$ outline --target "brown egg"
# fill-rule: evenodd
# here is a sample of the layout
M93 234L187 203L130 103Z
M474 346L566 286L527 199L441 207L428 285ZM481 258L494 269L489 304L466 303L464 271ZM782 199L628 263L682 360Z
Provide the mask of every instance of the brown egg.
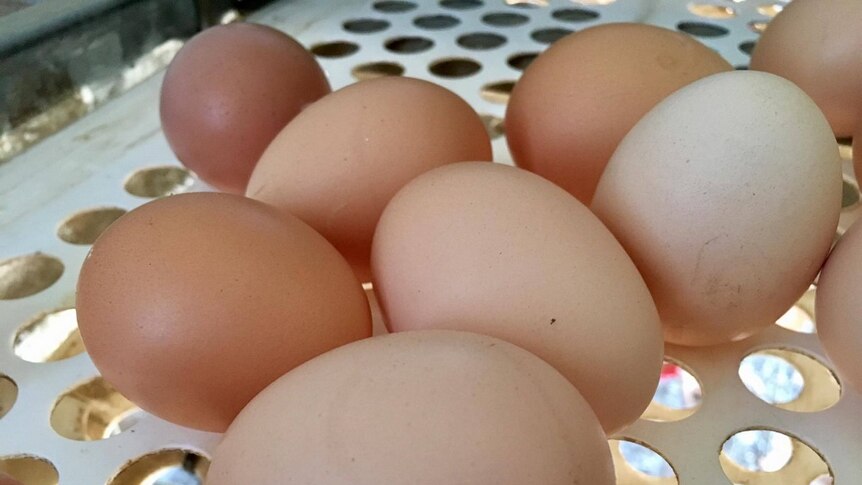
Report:
M228 192L243 193L253 168L263 151L280 130L307 105L331 91L322 69L304 47L282 32L266 26L247 23L237 23L209 28L188 41L171 63L163 81L160 104L162 126L169 143L179 160L211 185Z
M427 331L381 336L351 344L323 355L288 373L260 393L237 417L214 454L207 485L254 484L258 485L297 484L358 485L406 484L415 485L467 484L520 485L614 484L614 474L607 442L594 414L575 388L543 361L518 347L489 337L461 332Z
M145 204L114 222L95 243L82 268L77 292L77 318L86 348L102 375L138 406L173 423L208 431L223 431L241 409L260 390L287 371L321 353L372 334L367 298L347 263L325 239L296 218L244 197L217 193L194 193L174 196Z
M862 181L862 120L861 120L853 140L853 152L854 172L858 181Z
M862 224L856 223L841 238L831 253L820 274L816 295L816 304L817 332L826 352L844 379L858 390L862 391L862 325L859 318L862 313Z
M22 483L13 477L4 473L0 472L0 485L23 485Z
M531 351L552 365L573 383L592 406L605 430L612 433L637 419L650 402L657 384L664 351L657 310L639 273L614 237L585 206L560 188L532 173L499 164L461 163L435 169L415 179L395 196L382 215L373 244L372 265L375 292L392 331L438 328L470 331L495 336Z
M585 29L557 41L531 64L516 85L511 95L505 118L507 141L517 165L545 177L568 191L588 205L605 165L622 138L647 111L672 92L698 79L714 73L731 70L731 66L716 53L685 34L643 24L607 24Z
M795 0L783 8L782 12L772 20L753 51L750 68L779 75L793 82L811 96L826 116L836 136L850 136L862 120L862 30L862 3L858 0Z
M363 281L368 281L368 264L371 242L377 221L387 202L408 181L427 170L449 163L467 160L492 160L490 140L479 117L467 103L450 91L425 81L407 78L383 78L351 85L328 96L305 111L280 133L264 154L249 183L247 195L296 215L320 232L343 253Z
M639 269L651 291L664 324L666 341L686 345L709 345L739 339L774 323L810 286L828 252L837 227L842 197L842 172L837 144L822 113L808 96L790 82L770 74L747 70L712 75L677 91L652 109L626 136L611 159L597 189L592 208L618 238Z

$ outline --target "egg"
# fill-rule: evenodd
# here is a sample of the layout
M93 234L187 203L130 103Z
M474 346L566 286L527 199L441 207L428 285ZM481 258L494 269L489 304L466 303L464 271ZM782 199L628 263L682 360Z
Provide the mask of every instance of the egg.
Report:
M22 483L13 477L4 473L0 472L0 485L22 485Z
M859 361L862 350L862 322L858 319L862 312L862 224L855 223L840 239L823 267L819 277L816 295L815 310L817 318L817 332L825 351L844 379L856 389L862 391L862 366Z
M608 445L597 419L579 393L561 375L536 356L498 339L463 332L425 331L382 336L350 344L323 355L291 371L261 392L239 415L216 450L208 474L208 485L249 484L272 485L287 483L342 485L410 484L415 485L466 484L522 485L526 484L563 485L578 483L601 485L615 483Z
M788 79L804 90L821 108L837 136L850 136L862 120L862 28L862 3L858 0L795 0L789 4L772 20L753 51L750 65L751 69L773 73Z
M377 221L387 202L407 181L428 170L449 163L468 160L491 160L492 155L489 137L479 116L464 100L446 89L422 80L406 78L382 78L361 82L344 88L323 99L302 113L279 134L263 155L249 182L248 196L295 214L325 236L351 263L362 282L369 279L368 262L372 238Z
M176 55L165 74L160 99L160 113L163 131L172 149L180 161L208 183L224 191L242 194L255 164L267 146L283 127L307 105L331 91L324 73L311 54L300 44L282 32L266 26L247 23L235 23L210 28L191 38Z
M504 165L466 162L438 168L421 175L398 192L383 213L373 242L372 263L374 289L390 330L447 329L476 332L509 341L545 359L575 385L591 405L606 431L613 432L636 420L650 402L658 381L663 353L661 327L655 306L637 269L611 234L585 206L559 187L529 172Z
M209 431L223 431L246 403L264 387L294 367L327 350L372 335L367 298L345 259L321 236L298 219L241 196L216 193L189 193L149 202L118 219L98 238L82 267L77 290L77 319L86 350L103 376L127 398L145 410L176 424Z
M659 309L667 342L686 345L707 345L739 339L775 322L809 287L826 256L837 227L842 195L841 163L836 142L823 115L809 97L789 81L767 73L740 71L711 75L676 92L654 107L626 136L607 165L591 207L617 237L642 273Z
M861 122L853 139L853 160L854 172L858 181L862 180L862 122Z
M534 172L561 186L583 202L589 204L605 165L622 138L648 110L672 92L698 79L718 72L732 70L731 66L716 53L685 34L650 25L621 23L595 26L570 35L556 42L528 66L512 92L505 117L507 141L517 166Z

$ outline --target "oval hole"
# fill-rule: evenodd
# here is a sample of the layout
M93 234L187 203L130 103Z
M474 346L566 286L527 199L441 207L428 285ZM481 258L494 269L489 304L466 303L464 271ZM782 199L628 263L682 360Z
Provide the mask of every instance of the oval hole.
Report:
M506 4L512 7L521 8L527 8L548 7L548 0L505 0Z
M446 8L458 10L466 10L478 8L482 6L483 2L480 0L441 0L440 3L441 6Z
M465 58L452 58L435 61L429 67L430 72L438 76L448 78L461 78L470 76L480 71L481 66L478 62Z
M37 252L0 261L0 300L9 300L22 298L36 294L50 287L63 275L64 266L59 259L40 252Z
M417 17L413 22L417 27L430 30L439 30L451 28L459 24L461 22L458 18L448 15L438 14L440 15L432 15Z
M387 13L401 13L413 10L418 6L411 2L395 0L388 0L386 1L378 1L373 4L373 8L376 10Z
M547 29L542 29L532 32L531 38L537 42L545 44L550 44L574 32L572 30L559 28L549 28Z
M481 32L477 33L471 33L459 36L456 43L465 48L475 50L486 50L499 47L506 43L506 37L492 33Z
M566 22L584 22L594 20L599 18L600 14L595 11L585 9L573 8L568 8L564 9L560 9L556 10L552 13L552 17L555 19Z
M132 426L140 416L141 410L121 394L101 377L97 377L82 383L63 393L55 403L50 416L51 426L58 434L66 438L79 441L91 441L105 439L124 431Z
M13 351L16 356L27 362L39 363L52 362L69 358L84 352L84 347L77 324L75 308L67 308L40 314L19 328L16 333L13 342Z
M423 52L433 47L434 43L432 40L422 37L410 36L412 37L399 37L387 40L384 45L385 48L391 52L402 54L407 54Z
M380 19L368 18L360 18L345 21L342 26L346 31L359 34L368 34L382 31L388 28L390 24L388 21Z
M125 209L113 207L84 210L72 215L63 221L59 226L57 230L57 236L62 240L71 244L84 245L93 244L100 235L115 221L127 212Z
M512 27L525 24L529 21L529 17L521 14L505 12L507 13L499 12L501 13L490 13L483 16L482 21L489 25L497 27Z
M676 473L667 459L651 447L645 444L626 439L610 439L609 443L618 484L637 485L675 485L679 483Z
M767 29L768 23L764 21L750 21L747 25L750 30L755 33L762 34Z
M498 82L490 83L482 86L480 93L481 97L487 101L499 104L506 104L508 101L515 84L515 81L500 81Z
M500 137L504 134L504 130L503 119L499 117L485 114L480 116L483 123L489 136L492 140Z
M389 76L399 76L404 73L404 69L401 65L391 62L372 62L355 66L351 72L352 76L359 81L372 79Z
M717 37L726 35L730 32L726 28L711 24L699 22L682 22L677 25L678 30L699 37Z
M336 58L345 57L354 54L359 50L359 46L355 43L344 41L335 41L316 44L309 49L315 55L319 57L330 58Z
M512 68L523 71L535 60L539 53L530 53L522 53L516 54L508 58L507 63Z
M173 166L159 166L140 169L128 176L124 183L124 189L131 195L148 198L156 198L183 192L190 188L194 180L190 172L184 168Z
M750 56L754 49L756 44L754 41L745 41L747 42L740 43L738 47L740 51L744 53L745 54Z
M753 352L742 359L738 371L738 375L747 389L762 401L782 409L798 412L815 412L827 409L835 405L840 398L841 387L833 372L822 363L811 356L793 350L773 348Z
M687 8L692 13L701 17L713 19L729 19L735 17L736 13L734 9L730 7L713 4L701 3L689 3Z
M832 476L828 465L818 452L797 438L778 431L766 429L748 429L733 434L722 444L719 459L722 469L727 477L734 483L756 484L800 483L809 484L823 475Z
M700 382L688 368L679 362L665 358L656 392L648 407L640 418L651 421L664 422L678 421L693 415L701 405L703 394L702 386Z
M848 177L843 177L842 194L842 209L845 210L852 208L858 205L860 201L860 190L857 184Z
M8 376L0 374L0 418L4 417L12 408L17 400L18 390L17 384Z
M774 17L784 9L784 5L779 3L767 3L757 7L757 12L765 16L770 17Z
M108 483L108 485L178 484L187 485L203 485L211 461L201 454L191 450L175 449L166 449L144 455L125 464Z
M16 455L0 457L0 472L5 473L21 482L22 485L57 485L59 482L59 474L55 466L47 459L31 455Z

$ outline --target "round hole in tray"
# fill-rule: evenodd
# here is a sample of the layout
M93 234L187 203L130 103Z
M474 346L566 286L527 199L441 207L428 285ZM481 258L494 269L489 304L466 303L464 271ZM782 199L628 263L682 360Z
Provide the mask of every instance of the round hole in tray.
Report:
M24 485L57 485L59 482L59 474L55 466L49 460L34 455L26 454L15 455L0 457L0 472L7 474L19 481Z
M404 72L404 67L396 63L384 61L360 64L354 67L351 71L354 78L360 81L389 76L401 76Z
M690 12L701 17L713 19L729 19L736 16L736 11L731 7L707 3L690 2L687 7Z
M364 34L380 32L390 27L390 23L386 20L371 18L359 18L345 21L342 25L343 29L351 33Z
M91 441L105 439L126 430L136 422L142 411L101 377L96 377L83 382L64 392L56 401L50 415L50 423L55 432L66 438L79 441Z
M515 54L509 57L507 61L507 64L514 69L523 71L537 58L539 53L531 52L529 53L521 53Z
M501 81L489 83L482 86L480 93L481 97L487 101L500 104L506 104L508 101L515 84L515 81L508 80L504 81Z
M548 0L505 0L505 3L510 6L518 8L531 8L544 7L548 6Z
M461 35L457 39L457 43L462 47L475 50L486 50L499 47L506 43L507 39L503 36L498 34L485 32L478 32Z
M430 72L438 76L448 78L464 78L475 74L481 70L481 65L477 62L471 59L465 58L448 58L435 61L429 66Z
M822 475L832 476L828 465L822 456L809 445L796 437L774 430L762 428L753 428L734 433L722 444L719 454L720 466L731 483L748 483L752 484L763 483L808 483Z
M151 198L161 197L186 191L193 183L193 178L190 172L182 167L172 166L157 166L137 170L127 177L124 183L124 188L129 194L140 197Z
M492 115L484 114L480 116L480 117L487 131L489 136L492 140L501 137L504 133L504 128L503 119L499 117Z
M460 20L454 16L442 14L436 15L429 15L417 17L413 22L417 27L429 30L441 30L450 28L460 24Z
M105 207L86 210L78 212L70 216L61 223L57 230L57 236L62 240L71 244L86 245L93 244L96 240L108 226L125 214L126 210L121 208L113 207Z
M745 54L750 56L754 49L756 44L756 42L752 41L745 41L747 42L743 42L738 45L739 50Z
M782 409L798 412L815 412L827 409L835 405L840 399L841 387L833 372L822 363L813 357L794 350L777 348L770 348L752 352L742 359L737 373L747 389L762 401Z
M210 459L195 451L179 449L164 449L141 456L124 464L112 479L108 481L107 485L159 485L163 484L202 485L210 465Z
M728 34L729 30L723 27L707 23L699 22L681 22L677 25L677 29L688 34L699 37L720 37Z
M784 5L780 3L765 3L757 7L757 11L762 15L769 17L774 17L784 9Z
M555 19L567 22L584 22L594 20L601 16L598 12L592 10L577 8L566 8L553 11L552 16Z
M836 140L839 146L839 153L842 160L853 161L853 142L852 138L837 138Z
M650 404L640 418L651 421L662 422L678 421L693 415L701 405L703 392L701 383L687 366L673 359L665 359L656 392Z
M353 42L343 41L333 41L313 45L310 50L313 54L319 57L330 58L336 58L345 57L354 54L359 50L359 46Z
M373 4L373 8L376 10L387 13L401 13L413 10L418 6L415 3L397 0L387 0L385 1L378 1Z
M39 252L26 255L0 260L0 300L9 300L27 297L40 292L50 287L63 275L64 265L60 260L52 256Z
M484 5L481 0L441 0L440 3L441 6L446 8L458 10L465 10L478 8Z
M815 324L810 311L797 303L782 315L776 322L777 325L784 328L795 332L807 334L812 334L816 332ZM813 291L811 297L813 304Z
M537 42L546 44L550 44L574 32L572 30L559 28L547 28L537 30L531 33L531 38Z
M617 483L634 485L638 484L665 485L675 485L679 483L676 473L672 466L667 459L649 445L629 439L610 439L609 443L617 479Z
M846 210L854 207L858 205L860 201L860 190L857 184L853 180L846 176L843 178L842 203L842 209Z
M84 347L77 324L75 308L66 308L40 314L23 325L17 331L13 340L13 351L15 355L25 361L37 363L53 362L69 358L84 352Z
M3 374L0 374L0 418L6 415L14 405L16 400L17 400L18 390L17 384L9 377Z
M768 23L764 21L751 21L747 24L750 30L756 33L761 34L767 29Z
M508 12L498 12L486 14L481 18L483 22L489 25L497 27L512 27L522 25L529 21L529 17L521 14Z
M391 52L402 54L409 54L423 52L433 47L434 43L432 40L424 37L412 36L407 36L403 37L398 37L387 40L384 44L384 47Z

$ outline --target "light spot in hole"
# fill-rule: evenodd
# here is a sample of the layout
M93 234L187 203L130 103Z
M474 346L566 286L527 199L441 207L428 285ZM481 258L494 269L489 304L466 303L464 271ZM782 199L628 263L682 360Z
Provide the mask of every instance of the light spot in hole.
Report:
M0 472L7 474L20 482L24 485L57 485L59 482L59 474L56 468L51 462L44 458L28 454L13 455L0 457Z
M450 28L460 24L460 20L457 18L450 15L438 14L440 15L432 15L417 17L413 22L417 27L430 30L441 30Z
M17 384L8 376L0 374L0 418L6 415L11 409L17 400L18 390Z
M507 61L507 64L514 69L523 71L538 57L538 53L520 53L510 56Z
M0 300L9 300L27 297L40 292L50 287L63 275L64 266L60 260L52 256L39 252L29 254L0 261Z
M836 138L839 148L839 153L842 160L853 161L853 142L852 138Z
M518 8L529 8L544 7L548 6L548 0L505 0L505 3L510 6Z
M384 44L384 47L391 52L402 54L407 54L423 52L433 47L434 43L432 40L423 37L411 36L405 37L398 37L387 40Z
M52 362L69 358L84 352L84 347L77 324L75 308L67 308L40 314L19 328L16 333L13 342L13 351L16 356L27 362L39 363Z
M481 65L477 62L471 59L465 58L450 58L434 61L429 67L429 71L438 76L448 78L464 78L475 74L481 70Z
M816 331L814 321L807 311L796 305L794 305L777 320L776 324L782 327L799 333L812 334Z
M165 449L144 455L123 465L114 477L106 485L159 485L163 484L178 485L203 485L211 460L196 451L179 449Z
M480 115L480 117L487 131L489 136L492 140L501 137L504 133L504 128L503 119L499 117L486 114Z
M507 13L499 12L501 13L490 13L483 16L482 21L489 25L499 27L512 27L525 24L529 21L529 17L521 14L505 12Z
M124 183L124 189L131 195L148 198L155 198L184 192L192 186L194 180L190 172L184 168L173 166L160 166L140 169L128 176Z
M693 415L701 405L703 392L702 387L697 378L684 366L674 361L666 359L663 364L659 382L656 392L650 404L640 418L651 421L664 422L679 421Z
M699 3L691 2L687 7L690 12L701 17L713 19L727 19L735 17L736 13L734 9L730 7L706 3Z
M572 30L559 28L549 28L537 30L531 33L531 38L537 42L545 44L551 44L562 38L574 32Z
M316 44L309 49L315 55L319 57L330 58L336 58L345 57L354 54L359 50L359 46L354 43L346 41L335 41Z
M677 25L677 29L688 34L699 37L717 37L727 35L730 31L723 27L711 24L699 22L682 22Z
M359 81L372 79L389 76L401 76L404 72L403 66L392 62L380 61L382 62L374 62L357 65L351 71L353 77Z
M388 21L380 19L368 18L360 18L345 21L342 25L345 31L360 34L365 34L379 32L386 29L391 25Z
M388 0L386 1L378 1L373 4L373 8L376 10L387 13L401 13L413 10L418 6L415 3L397 0Z
M860 191L858 186L853 180L846 176L843 178L842 193L842 209L845 210L852 208L859 204L860 200Z
M679 483L675 471L665 457L647 445L627 439L610 439L609 444L618 484L628 484L675 485Z
M599 18L600 14L596 11L578 8L566 8L556 10L552 13L552 17L555 19L566 22L584 22L593 20Z
M462 35L458 37L457 42L462 47L475 50L486 50L496 48L506 43L506 38L500 35L492 33L471 33Z
M757 7L757 11L762 15L769 17L774 17L784 9L784 5L777 3L773 3L769 4L763 4Z
M730 436L722 445L719 455L720 464L725 475L734 483L758 484L763 483L777 484L808 483L816 477L824 475L831 477L829 466L821 456L809 445L797 438L775 430L755 428L741 431Z
M131 416L142 411L101 377L96 377L79 384L63 393L56 401L50 415L50 423L55 432L68 439L80 441L94 441L108 438L126 429L123 424L130 426L138 419Z
M510 81L502 81L485 84L481 89L480 94L482 98L489 102L501 104L506 104L508 101L515 84L515 81Z
M832 371L822 363L811 356L789 349L770 348L753 352L742 359L737 373L747 389L762 401L782 409L797 412L815 412L827 409L835 405L840 398L841 390L840 384Z
M452 9L461 10L473 9L481 7L484 3L480 0L441 0L439 4L443 7Z
M747 42L743 42L738 45L739 50L745 54L750 56L754 49L756 44L756 42L752 41L745 41Z
M98 208L81 211L65 219L59 226L57 230L57 236L62 240L71 244L86 245L93 244L100 235L115 221L127 212L124 208L108 207L106 208Z
M767 29L768 23L764 21L751 21L747 23L750 30L756 33L761 34Z

